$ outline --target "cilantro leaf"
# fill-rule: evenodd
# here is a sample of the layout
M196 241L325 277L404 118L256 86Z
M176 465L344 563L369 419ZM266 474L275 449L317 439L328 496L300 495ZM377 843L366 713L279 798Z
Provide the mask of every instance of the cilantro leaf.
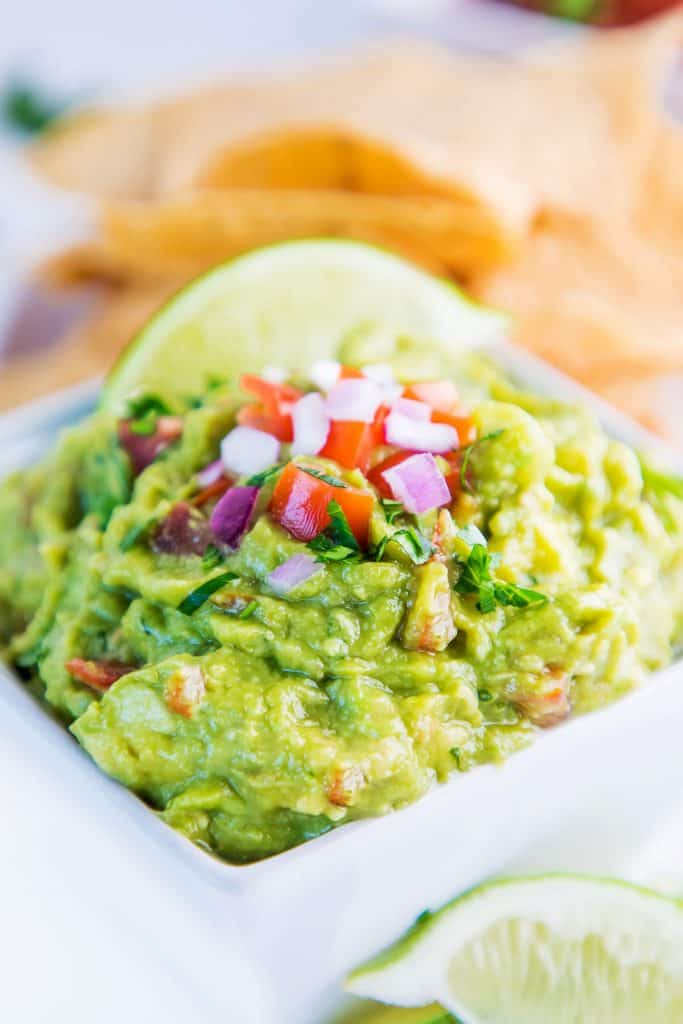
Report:
M454 584L455 591L462 594L477 594L479 610L485 614L492 612L497 605L506 605L520 608L546 603L548 598L540 592L511 583L494 579L490 571L494 564L494 560L483 544L475 543L466 559L458 558L461 565L461 574Z
M2 99L2 118L9 127L26 135L37 135L44 131L64 110L65 104L51 100L34 86L22 81L18 81L8 86Z
M156 431L158 416L170 414L171 410L165 401L157 394L150 393L131 397L127 404L127 416L130 420L129 425L132 432L139 435L151 435Z
M246 481L246 485L249 486L261 487L272 478L281 472L284 467L279 463L251 476Z
M322 481L335 488L346 488L347 485L339 479L314 468L301 465L299 468L311 476Z
M387 523L392 525L399 516L405 512L404 506L401 502L389 499L381 499L381 504Z
M396 542L413 563L418 565L427 562L434 552L434 546L413 526L399 528L392 533L384 535L374 550L373 554L376 561L381 561L389 542Z
M330 517L330 522L326 529L319 534L308 543L308 548L317 554L316 562L334 561L359 561L361 557L360 547L350 527L345 514L338 502L330 500L327 510Z
M207 572L219 565L223 560L223 556L220 550L215 545L210 544L206 549L202 559L202 568Z
M462 490L470 494L474 493L468 479L468 470L471 457L477 447L498 437L503 433L503 429L498 429L480 437L473 442L461 449L462 459L459 474L459 479Z
M331 521L325 532L336 544L343 545L353 550L360 550L360 547L350 526L347 518L342 508L336 500L331 500L328 505L328 512Z
M119 551L126 552L133 548L138 541L158 522L155 516L131 527L124 535L119 544Z
M191 615L202 606L211 595L228 583L238 578L237 574L230 572L225 572L206 581L189 593L178 606L178 611L187 615Z

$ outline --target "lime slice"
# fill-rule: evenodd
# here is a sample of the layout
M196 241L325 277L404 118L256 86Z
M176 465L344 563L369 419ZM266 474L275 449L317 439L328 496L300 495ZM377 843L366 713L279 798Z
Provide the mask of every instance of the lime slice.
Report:
M260 249L213 269L186 287L159 311L128 346L109 375L103 394L103 405L117 410L128 396L137 391L159 390L165 395L198 393L210 376L233 377L246 370L256 371L269 364L304 370L312 360L331 357L350 333L361 329L417 338L449 346L474 346L502 333L505 318L470 303L452 284L436 279L387 252L359 243L331 240L313 240L286 243Z
M468 1024L672 1024L683 1019L683 909L680 904L651 891L616 881L559 875L487 884L471 891L434 914L424 915L401 941L352 973L346 986L354 994L404 1006L419 1006L434 1000Z

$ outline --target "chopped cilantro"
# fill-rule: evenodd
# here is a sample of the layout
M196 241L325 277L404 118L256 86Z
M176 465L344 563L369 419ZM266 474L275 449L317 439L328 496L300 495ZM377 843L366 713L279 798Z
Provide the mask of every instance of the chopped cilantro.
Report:
M388 543L393 542L397 543L414 564L422 564L429 560L434 551L433 545L413 526L399 528L393 532L382 537L373 553L376 561L381 561Z
M450 753L456 762L457 769L462 771L461 755L461 751L459 747L451 748Z
M237 617L242 620L250 618L258 608L258 604L256 600L252 600L240 611Z
M135 396L128 400L127 415L129 419L129 425L132 432L139 435L151 435L156 431L158 416L169 414L171 410L160 396L151 393Z
M502 434L504 430L500 429L484 435L468 445L461 449L462 461L460 466L459 477L461 488L466 492L472 494L473 490L467 477L467 473L471 457L475 449L483 443L493 440Z
M496 565L495 556L491 556L484 545L475 542L466 559L457 558L462 568L461 574L454 586L455 591L462 594L477 594L479 610L485 614L492 612L497 605L508 605L522 608L535 604L547 603L547 597L539 592L514 584L496 580L491 574L491 569Z
M225 572L206 581L189 593L178 606L178 610L184 614L188 615L192 615L197 609L201 607L210 596L226 584L238 578L236 574L232 572Z
M478 691L478 695L479 701L483 703L487 703L493 700L493 695L486 689L480 688Z
M387 522L392 525L399 516L405 512L404 506L401 502L389 499L381 499L381 505Z
M2 98L2 118L9 127L26 135L37 135L44 131L63 111L65 104L50 99L34 86L22 81L18 81L8 86Z
M320 480L335 488L346 488L347 485L342 481L337 478L327 474L319 470L305 466L298 466L307 474Z
M223 560L223 556L220 550L214 545L212 544L207 547L202 559L202 567L207 572L219 565Z
M135 545L157 522L156 517L152 517L131 527L124 535L119 544L120 551L126 552L133 548Z
M281 465L277 464L251 476L247 480L245 485L249 486L261 487L269 480L281 472L284 467Z
M330 517L330 523L327 528L308 543L308 548L317 554L316 561L320 562L333 561L359 561L361 557L360 547L350 527L345 514L338 502L333 500L329 502L327 510Z

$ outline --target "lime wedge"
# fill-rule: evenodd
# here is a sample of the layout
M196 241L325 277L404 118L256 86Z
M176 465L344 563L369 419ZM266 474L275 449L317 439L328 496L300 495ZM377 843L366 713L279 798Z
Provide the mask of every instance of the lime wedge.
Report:
M102 405L117 410L132 392L156 390L168 395L198 393L211 375L230 379L247 370L256 371L269 364L304 370L313 359L330 358L349 334L360 329L413 337L448 346L474 346L502 333L505 318L470 303L453 285L430 276L389 253L360 243L332 240L313 240L286 243L259 249L207 272L182 290L154 316L125 350L105 382Z
M355 971L346 984L353 994L403 1006L419 1006L434 1000L468 1024L663 1024L683 1021L683 909L680 904L649 890L616 881L559 875L486 884L465 894L436 913L424 915L398 943Z

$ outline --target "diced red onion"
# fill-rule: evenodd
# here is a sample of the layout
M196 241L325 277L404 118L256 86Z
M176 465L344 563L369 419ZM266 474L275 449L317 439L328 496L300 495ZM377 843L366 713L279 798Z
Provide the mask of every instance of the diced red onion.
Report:
M391 411L385 422L385 436L387 443L407 450L438 453L444 453L455 449L460 445L456 429L448 424L424 422L409 418L401 413Z
M180 556L189 555L203 555L209 545L214 539L210 524L202 513L187 502L179 502L174 505L166 516L157 526L151 538L151 548L158 553Z
M427 422L431 419L431 410L429 406L423 402L401 397L398 397L392 404L392 412L400 414L407 417L412 420Z
M210 526L217 540L231 548L235 549L246 532L255 506L259 491L258 487L250 486L232 487L220 499L216 505L210 519Z
M245 426L237 426L225 436L221 444L221 458L224 465L227 470L237 475L249 475L260 472L277 462L280 454L280 441L269 433Z
M304 582L323 568L313 557L307 554L301 553L293 556L279 566L268 575L267 582L274 590L281 594L286 594L299 584Z
M459 396L455 386L450 380L435 380L419 382L411 385L411 391L420 400L425 402L434 410L442 412L450 412L459 405Z
M402 503L408 512L415 514L421 514L451 503L452 498L445 479L432 455L428 453L421 453L409 457L395 466L384 471L382 475L389 486L394 498Z
M291 451L293 455L314 455L319 453L326 443L330 428L330 420L327 413L324 398L317 392L312 392L302 397L292 408L293 434L293 441Z
M336 384L339 379L342 365L338 362L330 360L318 360L311 365L309 377L313 384L323 392L327 392Z
M340 380L330 391L327 397L327 412L331 419L337 421L347 421L371 423L382 400L381 391L377 384L369 379L357 378Z
M149 466L170 444L176 441L181 437L183 429L183 421L181 417L171 416L158 416L153 434L139 434L132 430L131 421L127 419L119 421L118 428L118 434L119 442L129 455L136 476Z
M388 364L379 363L377 364L370 364L362 367L362 372L365 377L374 381L381 387L388 386L396 384L396 378L393 368Z
M224 463L220 459L211 463L206 466L196 474L197 480L202 487L207 487L216 482L224 476L225 470Z
M283 383L287 381L290 375L289 372L285 368L277 366L267 366L261 371L261 376L263 379L272 383Z

